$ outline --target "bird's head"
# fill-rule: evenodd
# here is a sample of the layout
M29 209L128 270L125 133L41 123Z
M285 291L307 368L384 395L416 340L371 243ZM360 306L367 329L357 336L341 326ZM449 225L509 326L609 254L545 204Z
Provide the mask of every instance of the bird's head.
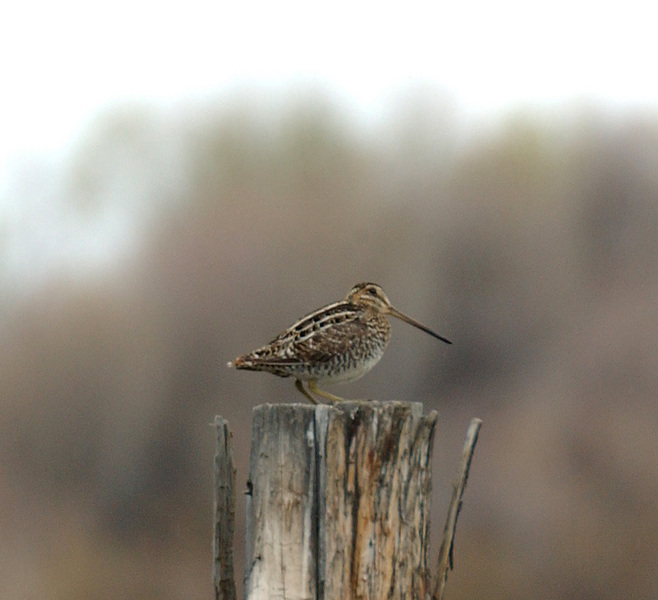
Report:
M382 288L377 284L369 282L356 284L347 295L345 300L350 303L364 308L368 308L380 314L393 316L421 330L446 343L451 344L451 342L415 320L394 308Z
M375 311L385 315L392 306L382 287L376 284L366 282L355 285L346 296L346 301L357 306L370 308Z

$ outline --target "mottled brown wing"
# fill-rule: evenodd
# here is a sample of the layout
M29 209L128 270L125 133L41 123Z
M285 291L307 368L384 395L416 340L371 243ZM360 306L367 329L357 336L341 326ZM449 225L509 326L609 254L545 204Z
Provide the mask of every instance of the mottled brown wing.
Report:
M293 353L295 357L305 364L314 364L328 362L332 357L352 354L355 347L359 345L367 333L367 327L363 318L356 314L353 318L328 325L313 333L305 339L293 342Z

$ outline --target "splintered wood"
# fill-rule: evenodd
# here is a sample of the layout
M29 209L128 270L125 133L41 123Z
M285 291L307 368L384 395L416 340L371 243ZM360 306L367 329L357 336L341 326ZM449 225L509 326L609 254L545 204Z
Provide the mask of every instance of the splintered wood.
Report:
M214 541L214 562L213 579L216 600L236 600L236 588L234 578L233 545L235 498L235 470L232 457L232 450L231 437L228 427L228 423L220 416L216 416L215 420L217 451L215 458L215 493L214 506L215 518Z
M423 416L421 403L346 402L335 406L265 405L257 407L254 412L247 504L247 534L245 564L245 596L246 600L277 599L363 599L422 600L429 591L428 553L432 445L437 412Z

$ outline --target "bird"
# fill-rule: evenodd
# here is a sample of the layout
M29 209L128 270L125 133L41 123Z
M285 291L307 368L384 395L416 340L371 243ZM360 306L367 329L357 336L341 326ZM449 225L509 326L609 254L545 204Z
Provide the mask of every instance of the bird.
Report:
M325 306L301 318L266 345L228 362L228 366L241 370L264 371L280 377L293 377L297 389L314 404L318 404L312 393L325 399L331 404L345 400L318 387L319 383L337 383L353 381L361 377L379 362L391 338L391 326L387 317L395 317L417 328L447 344L452 342L393 307L381 286L370 282L356 284L343 300ZM308 389L303 386L306 381Z

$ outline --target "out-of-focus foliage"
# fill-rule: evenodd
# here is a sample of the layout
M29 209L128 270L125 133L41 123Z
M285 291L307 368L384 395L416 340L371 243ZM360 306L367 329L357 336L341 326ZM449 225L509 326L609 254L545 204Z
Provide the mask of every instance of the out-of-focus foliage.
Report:
M449 582L450 598L649 598L658 594L658 459L658 120L654 114L607 119L587 111L511 118L477 135L467 135L450 106L425 96L368 129L333 104L310 98L292 107L265 106L254 96L233 104L160 113L142 108L101 117L78 144L63 175L59 201L74 215L117 223L129 250L104 270L54 271L28 293L5 289L0 308L0 598L210 598L213 415L220 412L231 423L237 448L239 480L245 481L252 407L261 402L301 401L289 380L227 370L226 361L271 339L300 315L343 296L357 280L379 281L397 306L455 341L449 349L401 323L393 323L394 338L382 362L369 376L339 391L346 396L417 400L441 412L435 464L434 535L438 534L468 419L477 415L484 420L456 542L456 569Z

